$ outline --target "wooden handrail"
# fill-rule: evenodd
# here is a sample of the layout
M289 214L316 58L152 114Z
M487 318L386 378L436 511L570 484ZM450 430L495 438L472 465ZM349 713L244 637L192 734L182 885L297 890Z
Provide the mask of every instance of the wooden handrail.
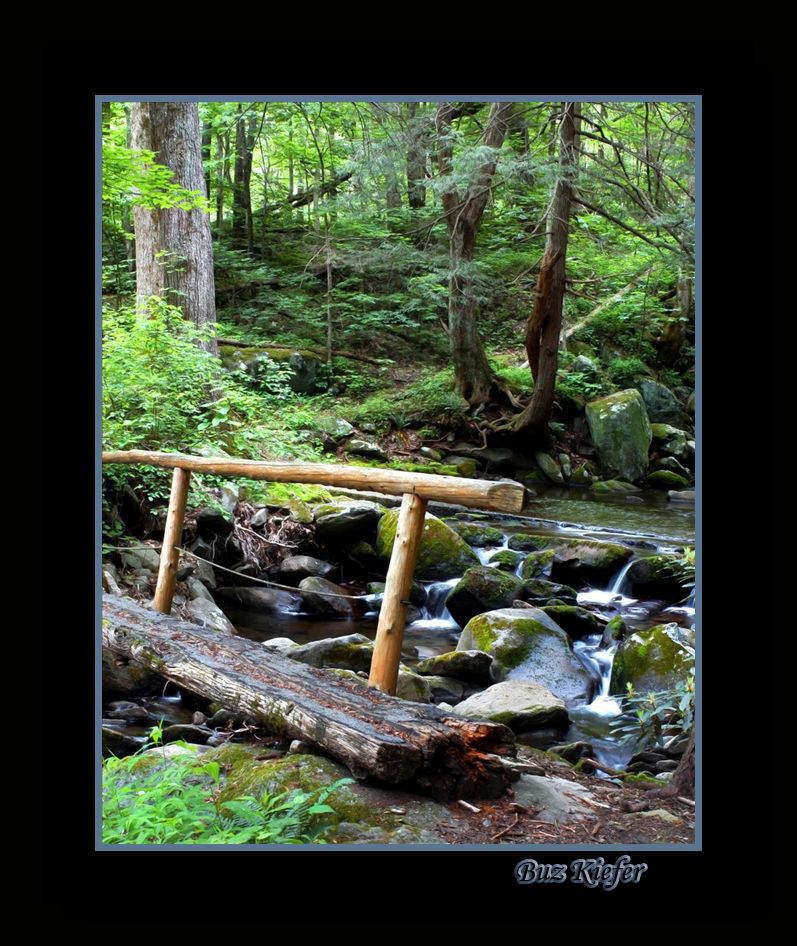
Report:
M307 483L335 487L375 491L395 495L413 494L427 500L433 500L506 513L519 513L523 506L524 486L511 480L496 481L478 480L434 474L417 473L378 468L334 464L261 461L227 457L207 458L175 453L130 450L103 452L102 463L140 464L182 469L195 472L247 477L261 480L292 483Z
M513 481L488 481L376 468L331 464L258 461L230 457L204 458L184 454L133 450L102 452L102 463L142 464L170 468L174 471L154 604L156 611L170 614L175 586L179 546L191 471L246 477L268 481L314 484L341 488L369 490L403 496L383 597L368 685L390 694L395 694L402 646L407 598L418 555L427 503L434 500L499 512L520 513L523 503L525 487Z

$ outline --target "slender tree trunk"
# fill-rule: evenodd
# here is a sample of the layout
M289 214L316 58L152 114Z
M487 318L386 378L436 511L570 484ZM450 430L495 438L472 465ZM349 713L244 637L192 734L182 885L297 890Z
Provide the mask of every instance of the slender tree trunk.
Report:
M224 173L225 156L223 135L217 133L216 150L217 168L216 191L216 235L218 240L220 240L222 231L224 202L224 190L225 186Z
M452 182L442 197L448 228L450 244L449 314L448 332L457 390L473 407L487 403L498 389L477 328L477 305L474 292L472 264L475 241L490 193L497 161L491 154L475 171L467 190L462 196ZM453 151L449 135L451 121L458 113L453 103L442 103L437 109L435 123L438 136L440 174L451 175ZM499 150L503 142L512 110L512 104L496 102L492 104L481 144L486 147Z
M513 426L516 432L530 432L533 436L541 438L547 429L553 406L564 298L569 221L573 191L573 180L578 164L577 136L579 124L577 102L564 103L559 129L559 173L552 200L546 236L546 247L538 279L533 306L527 325L525 343L529 365L534 381L533 396L527 408L518 416Z
M154 210L135 205L134 218L136 245L136 288L139 304L145 304L149 296L159 296L182 308L184 317L198 326L216 325L212 248L209 217L203 210L170 208ZM134 103L131 116L131 136L133 148L150 150L156 153L156 161L172 169L175 183L186 189L204 193L205 186L201 156L198 104L189 102L154 103ZM216 341L212 340L201 345L206 350L218 355Z
M134 242L129 235L132 231L132 222L130 218L130 210L128 204L124 202L122 212L122 226L125 233L125 245L128 270L135 273L135 246ZM125 103L124 110L126 125L126 147L131 148L132 135L131 124L130 107Z
M211 158L212 126L208 123L203 123L202 128L202 140L201 151L204 170L205 186L205 194L210 201L211 189L211 179L210 170L208 166Z
M426 157L422 121L422 116L417 115L417 103L407 103L408 133L407 164L408 205L414 212L425 206L426 193L424 184L425 176Z

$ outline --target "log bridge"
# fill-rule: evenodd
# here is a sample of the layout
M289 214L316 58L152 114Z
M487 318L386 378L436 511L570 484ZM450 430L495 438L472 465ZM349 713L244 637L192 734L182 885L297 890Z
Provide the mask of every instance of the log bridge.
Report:
M525 489L514 481L488 481L338 464L270 462L231 458L205 458L183 454L133 450L102 453L102 463L143 464L174 469L153 608L159 615L105 594L103 606L103 645L114 653L140 662L185 688L246 712L247 716L319 745L345 762L355 774L370 775L390 783L409 782L439 797L496 797L507 785L504 769L494 754L508 751L513 739L506 727L449 716L436 708L389 698L396 690L407 605L429 500L436 500L488 511L520 513ZM387 577L367 687L303 665L239 638L222 639L196 626L170 617L191 471L274 481L376 491L403 497Z

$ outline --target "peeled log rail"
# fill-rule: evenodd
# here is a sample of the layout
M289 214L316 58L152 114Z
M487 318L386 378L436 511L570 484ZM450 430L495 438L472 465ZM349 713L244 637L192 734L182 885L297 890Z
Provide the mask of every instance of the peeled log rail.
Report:
M496 481L476 480L434 474L412 473L395 470L332 464L254 461L240 458L204 458L181 454L132 450L128 451L102 452L102 463L144 464L199 472L247 477L270 481L293 483L309 483L335 487L376 491L394 495L413 494L427 500L434 500L499 512L519 513L523 506L524 486L511 480Z
M451 716L434 706L401 700L364 685L268 651L261 645L236 636L222 637L216 632L148 610L120 597L103 595L102 644L110 656L127 658L154 671L178 685L263 725L266 729L313 743L347 765L358 779L369 776L389 784L399 784L428 793L439 800L500 797L509 785L509 774L501 761L488 753L514 754L514 735L502 725Z

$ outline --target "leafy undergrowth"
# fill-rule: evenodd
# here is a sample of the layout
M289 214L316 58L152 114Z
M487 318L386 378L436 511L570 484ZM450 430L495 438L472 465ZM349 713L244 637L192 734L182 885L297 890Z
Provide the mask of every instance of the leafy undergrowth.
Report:
M124 758L110 757L103 762L102 777L103 820L102 841L106 844L282 844L327 843L322 836L329 824L321 816L335 812L325 801L337 789L354 779L340 779L315 794L297 791L269 795L266 791L260 798L245 796L223 802L217 801L220 767L217 761L204 763L190 756L169 759L169 765L158 765L155 753L137 754ZM153 740L160 741L160 727L152 731Z

